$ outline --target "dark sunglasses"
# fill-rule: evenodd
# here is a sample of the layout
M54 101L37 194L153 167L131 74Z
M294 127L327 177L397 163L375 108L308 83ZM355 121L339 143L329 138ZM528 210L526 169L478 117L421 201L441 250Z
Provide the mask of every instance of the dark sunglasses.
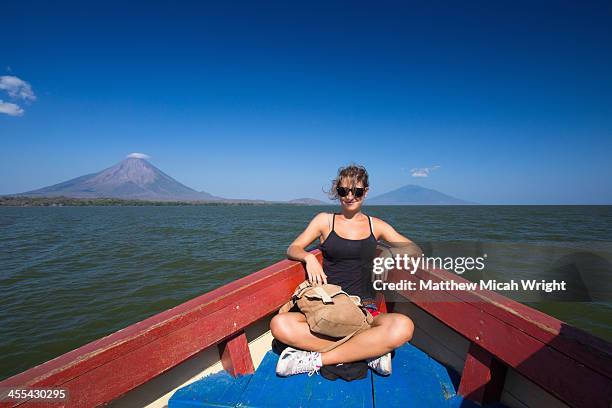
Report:
M363 196L365 192L365 188L361 187L348 188L344 187L337 187L336 189L338 196L343 197L344 197L348 196L349 192L353 193L354 197L359 198Z

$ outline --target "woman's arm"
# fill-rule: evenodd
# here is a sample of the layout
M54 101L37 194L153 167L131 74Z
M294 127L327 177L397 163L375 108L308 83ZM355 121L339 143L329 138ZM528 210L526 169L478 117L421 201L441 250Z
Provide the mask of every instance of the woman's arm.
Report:
M320 213L313 218L307 227L289 246L287 250L287 255L289 259L300 261L305 263L307 273L310 282L315 283L327 283L327 278L321 266L316 258L312 253L305 251L305 248L309 245L323 233L327 217L327 213Z

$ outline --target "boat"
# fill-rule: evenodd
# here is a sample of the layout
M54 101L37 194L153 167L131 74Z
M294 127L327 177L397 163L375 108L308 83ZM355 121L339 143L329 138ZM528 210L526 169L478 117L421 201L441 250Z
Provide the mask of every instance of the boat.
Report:
M436 291L398 290L379 293L377 299L379 310L407 314L415 322L415 332L412 340L395 351L392 374L385 378L370 371L365 379L346 382L342 380L330 381L319 375L304 374L283 378L275 376L274 367L278 355L273 352L269 322L305 277L303 264L288 260L281 261L62 355L0 382L0 389L62 389L67 393L64 399L40 399L2 400L0 406L98 407L277 407L336 406L383 407L434 406L455 407L612 407L612 344L539 311L488 290L444 290ZM387 282L449 281L468 282L462 277L442 269L420 270L413 274L398 270L388 271ZM313 249L315 256L322 262L321 251Z

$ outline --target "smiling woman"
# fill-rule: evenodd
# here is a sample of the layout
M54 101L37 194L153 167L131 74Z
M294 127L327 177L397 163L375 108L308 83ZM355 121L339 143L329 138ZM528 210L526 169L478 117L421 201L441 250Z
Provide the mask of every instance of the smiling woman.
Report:
M331 190L327 193L332 200L338 199L347 204L352 204L364 199L369 189L369 177L365 167L353 164L346 167L340 168L338 172L338 176L332 181ZM348 197L349 193L353 193L353 198L349 199Z
M287 252L288 258L304 262L309 281L316 284L330 283L341 286L348 294L359 296L375 318L372 327L356 335L332 350L320 353L312 350L323 350L336 340L317 335L310 330L304 315L300 312L289 312L277 315L271 320L271 332L276 339L288 345L279 359L276 372L282 376L316 371L322 366L367 360L369 367L386 376L391 373L391 352L411 339L414 328L413 322L405 315L393 313L379 313L376 309L372 287L369 279L378 239L403 245L415 245L412 241L398 233L386 222L362 213L361 208L369 190L368 174L364 166L351 165L339 169L337 177L333 181L329 197L340 200L341 213L319 213L308 226L290 245ZM305 248L318 238L324 261L321 266L312 253L306 252Z

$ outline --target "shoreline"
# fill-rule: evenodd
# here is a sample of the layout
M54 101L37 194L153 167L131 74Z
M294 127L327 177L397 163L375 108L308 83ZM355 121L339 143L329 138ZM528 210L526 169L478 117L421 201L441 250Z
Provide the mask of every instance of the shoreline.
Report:
M217 201L213 200L209 201L163 201L110 198L85 198L55 197L14 197L0 196L0 207L71 207L94 206L115 206L119 207L136 206L218 206L245 205L249 206L270 205L313 206L332 206L335 204L312 204L297 202L280 202L260 200L231 200Z

